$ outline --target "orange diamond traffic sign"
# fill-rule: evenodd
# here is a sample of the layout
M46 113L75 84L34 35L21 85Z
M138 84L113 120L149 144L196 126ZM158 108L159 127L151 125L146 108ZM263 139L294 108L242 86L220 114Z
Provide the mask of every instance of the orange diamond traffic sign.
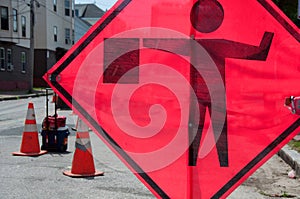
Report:
M79 42L75 44L59 62L45 74L44 78L66 103L85 120L94 131L110 148L152 192L157 198L225 198L239 185L292 138L299 132L300 118L283 107L285 97L300 94L299 85L300 52L299 39L299 29L269 0L236 1L232 0L186 0L182 1L156 0L120 0L95 24Z

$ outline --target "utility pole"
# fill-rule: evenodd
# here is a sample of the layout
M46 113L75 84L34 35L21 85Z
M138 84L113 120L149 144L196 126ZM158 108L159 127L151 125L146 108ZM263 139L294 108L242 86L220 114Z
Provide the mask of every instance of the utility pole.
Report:
M29 68L30 83L29 92L32 93L33 91L33 81L34 75L33 77L34 71L34 30L35 20L34 5L34 1L36 0L30 0L30 64L31 64Z

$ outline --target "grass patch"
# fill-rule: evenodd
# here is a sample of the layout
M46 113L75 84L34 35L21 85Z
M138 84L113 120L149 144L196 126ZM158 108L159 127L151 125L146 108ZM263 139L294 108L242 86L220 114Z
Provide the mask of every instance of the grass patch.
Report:
M36 91L42 91L46 89L45 87L34 87L33 90Z
M289 194L285 192L284 192L280 194L268 194L262 191L260 191L260 194L265 196L277 198L295 198L296 196Z
M288 143L288 144L291 148L299 152L300 154L300 141L292 140Z

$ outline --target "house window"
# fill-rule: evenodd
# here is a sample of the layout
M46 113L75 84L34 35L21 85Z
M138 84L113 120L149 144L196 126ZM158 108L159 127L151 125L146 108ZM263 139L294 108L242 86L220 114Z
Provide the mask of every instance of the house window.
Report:
M65 16L70 16L70 1L69 0L65 0Z
M9 26L8 15L8 7L0 7L1 17L1 29L4 30L9 30Z
M54 36L54 41L57 42L57 27L55 25L53 30Z
M72 43L74 46L75 35L75 31L76 30L72 29Z
M66 28L65 31L65 44L70 44L70 29Z
M0 70L3 71L5 70L5 53L4 48L0 48Z
M26 53L25 52L21 52L21 59L22 73L25 73L26 71Z
M13 31L16 32L18 31L18 16L17 18L18 14L16 9L13 9Z
M12 71L13 70L12 59L12 50L11 49L7 49L7 69L8 71Z
M53 0L53 11L55 11L56 13L57 9L57 0Z
M79 10L77 9L75 9L75 16L79 17Z
M21 20L22 34L23 37L26 37L26 20L25 16L21 16Z

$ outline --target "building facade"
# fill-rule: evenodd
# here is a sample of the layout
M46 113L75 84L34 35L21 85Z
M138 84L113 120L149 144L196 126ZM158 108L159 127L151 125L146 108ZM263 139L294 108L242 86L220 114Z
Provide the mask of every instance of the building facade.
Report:
M1 0L0 3L0 84L0 90L30 90L32 85L38 87L43 86L47 86L42 77L46 72L50 68L57 62L74 43L74 0ZM30 12L33 3L34 20L34 63L31 63L31 59L30 38L31 34L30 31L31 27Z
M0 90L25 90L29 89L30 83L32 64L29 59L30 53L30 8L26 2L20 1L5 0L1 0L0 3L0 68Z
M35 56L34 63L34 86L38 87L42 86L46 86L46 84L42 78L42 77L65 53L74 43L74 0L38 0L39 3L35 6L35 16L36 20L35 27L35 32L34 36L35 40L35 48L34 52Z

